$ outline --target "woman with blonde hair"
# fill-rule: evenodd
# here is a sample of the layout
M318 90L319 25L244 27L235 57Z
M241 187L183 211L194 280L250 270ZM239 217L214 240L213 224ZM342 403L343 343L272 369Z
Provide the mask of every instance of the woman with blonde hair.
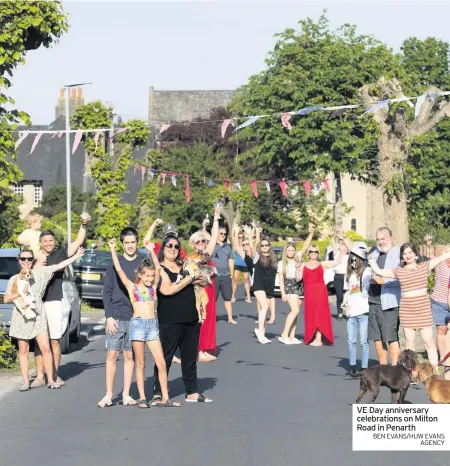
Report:
M288 345L293 344L300 344L303 342L296 338L296 322L301 308L302 300L304 296L303 283L296 280L297 270L301 265L302 258L311 243L314 231L312 226L310 226L310 233L303 245L301 250L297 253L295 243L289 241L284 247L282 259L279 263L278 272L282 301L288 303L290 307L290 311L286 318L285 326L281 336L277 338L280 342Z

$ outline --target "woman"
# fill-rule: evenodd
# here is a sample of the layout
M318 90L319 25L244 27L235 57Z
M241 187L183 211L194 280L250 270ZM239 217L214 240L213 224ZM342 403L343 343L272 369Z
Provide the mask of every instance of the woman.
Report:
M366 267L366 253L360 248L353 248L350 252L347 269L345 287L348 290L345 296L345 301L344 305L347 318L348 345L350 370L345 374L354 377L358 377L368 366L369 351L368 332L368 317L369 311L368 294L370 286L371 276L371 271L369 267ZM356 371L356 345L359 333L362 352L361 359L361 372Z
M269 306L269 301L274 295L274 289L278 263L269 239L265 237L263 237L257 250L253 257L246 254L242 246L237 243L237 251L244 259L249 269L253 269L253 291L256 299L260 306L260 310L258 316L258 328L255 329L255 333L259 342L262 344L272 343L265 335L266 317Z
M232 302L235 303L235 295L239 282L241 273L243 277L244 287L246 296L245 303L251 304L250 290L249 273L248 268L243 257L241 257L235 249L234 254L235 254L234 269L232 287ZM245 234L241 231L237 234L237 238L232 237L234 246L236 239L242 246L242 242L245 241Z
M380 269L374 259L370 255L369 263L374 273L385 278L394 278L399 280L402 292L399 312L400 324L404 330L407 349L415 350L416 329L420 331L421 338L427 351L429 362L436 368L438 364L438 358L436 346L433 335L433 320L430 299L427 292L428 274L441 263L450 258L450 251L441 256L424 262L420 262L417 247L411 243L406 243L401 246L400 251L401 266L394 269Z
M342 257L340 250L336 260L320 262L319 257L320 252L316 245L312 245L309 249L308 254L308 261L298 269L298 280L303 279L304 286L305 326L305 331L304 340L306 344L313 346L334 345L334 338L331 319L331 314L328 296L328 292L323 277L325 269L336 267L340 262Z
M343 241L339 241L338 246L334 249L339 249L342 255L342 259L340 263L334 269L334 285L336 296L336 304L338 316L338 320L342 320L343 316L342 307L344 292L344 286L347 272L348 268L349 250L347 246ZM343 230L338 230L337 234L343 234Z
M213 402L210 398L199 394L197 388L197 363L200 326L193 283L199 276L198 272L193 275L184 276L182 262L179 257L181 246L179 239L169 234L163 239L158 258L161 264L161 279L157 289L158 307L158 316L160 336L168 373L172 362L173 357L178 347L180 351L182 375L186 391L185 402ZM162 398L157 368L155 365L154 376L154 394L152 405L157 404Z
M200 327L199 348L198 358L200 362L209 362L218 359L214 354L217 350L216 343L216 314L215 283L213 278L210 285L204 287L207 293L208 301L206 308L206 318ZM203 231L195 232L190 238L190 243L196 253L204 251L212 257L218 236L219 230L220 209L216 209L210 238L205 237ZM210 266L215 267L214 263L211 259Z
M441 263L435 270L435 284L431 298L431 306L434 324L437 328L437 345L439 353L439 358L441 359L445 356L444 347L444 342L448 329L447 325L450 319L450 312L447 300L448 290L448 285L450 278L450 260Z
M19 255L20 272L9 279L4 298L4 303L13 302L14 306L11 322L9 336L18 339L20 368L24 383L20 388L20 392L30 390L28 361L29 347L29 340L35 338L43 357L44 365L48 380L48 389L58 389L62 387L53 380L53 359L48 336L46 315L43 306L42 297L55 271L61 270L84 255L84 249L79 248L76 254L70 258L55 265L33 269L35 258L33 251L28 248L24 248ZM39 266L43 264L35 264Z
M310 233L303 245L301 250L297 253L295 244L289 241L284 247L282 259L279 264L278 271L282 301L289 303L290 311L286 318L285 326L281 335L278 339L281 343L288 344L302 344L301 340L297 339L295 335L297 318L299 314L302 302L304 296L303 283L296 280L296 269L300 267L303 256L306 252L311 243L313 235L313 229L310 225Z

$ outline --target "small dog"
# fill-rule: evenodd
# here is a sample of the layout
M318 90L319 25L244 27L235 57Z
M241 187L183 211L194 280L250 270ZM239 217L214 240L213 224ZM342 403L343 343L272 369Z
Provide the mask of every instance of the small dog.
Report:
M360 383L360 391L355 403L361 403L362 399L369 390L372 395L372 403L374 403L379 393L381 386L385 386L391 388L392 400L392 404L397 404L397 393L400 393L398 403L402 405L411 382L412 371L415 369L419 361L416 353L411 350L405 350L401 352L397 365L378 365L370 367L362 372Z
M426 389L429 400L435 404L450 404L450 380L442 380L435 373L431 364L427 362L418 364L412 374L412 379L417 382L422 381Z

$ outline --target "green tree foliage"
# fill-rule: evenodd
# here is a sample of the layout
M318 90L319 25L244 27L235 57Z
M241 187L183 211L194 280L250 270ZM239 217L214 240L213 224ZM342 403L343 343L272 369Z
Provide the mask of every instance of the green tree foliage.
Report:
M37 49L42 46L49 47L59 39L68 29L67 20L60 1L1 1L0 6L0 142L0 202L7 193L4 189L11 183L17 183L22 177L22 172L14 162L15 156L15 135L9 130L16 130L21 123L31 124L30 118L25 112L14 109L15 101L6 93L12 84L10 79L18 66L25 63L25 57L28 51Z
M0 326L0 369L7 369L14 368L17 363L18 353L15 347L12 343L11 340Z
M121 195L126 192L126 174L132 163L132 154L134 149L145 146L148 142L150 135L150 131L146 126L146 122L139 120L131 120L122 124L123 127L128 127L127 131L116 135L114 139L114 154L112 158L102 135L97 146L94 140L94 133L84 133L83 142L90 159L89 172L95 183L97 191L96 195L98 220L96 230L97 237L103 240L118 236L121 229L128 225L133 215L133 209L130 205L121 203ZM94 101L78 108L72 120L73 127L77 129L97 129L110 127L112 118L112 109L105 107L101 101Z
M4 193L2 202L0 202L0 246L6 247L7 242L17 228L21 225L19 205L21 204L21 200L19 196L15 195L13 191L7 188Z
M251 77L248 83L239 90L230 109L237 115L255 115L297 110L308 107L356 104L360 102L358 91L365 83L375 80L382 75L391 76L398 68L398 60L384 44L368 36L357 35L355 26L345 25L336 31L331 31L326 17L322 16L316 25L312 20L299 21L300 30L288 29L277 35L278 41L266 60L267 68L259 74ZM292 116L292 131L282 126L278 117L261 119L241 131L241 136L252 141L254 145L245 155L253 160L277 167L279 172L289 178L309 180L327 173L352 173L372 182L377 180L376 146L376 127L368 118L359 118L361 111L352 110L331 112L317 111L304 116Z

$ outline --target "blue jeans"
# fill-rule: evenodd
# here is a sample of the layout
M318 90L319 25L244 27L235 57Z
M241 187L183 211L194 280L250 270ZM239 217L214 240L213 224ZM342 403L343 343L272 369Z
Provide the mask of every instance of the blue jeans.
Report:
M361 361L361 368L368 368L369 349L368 336L368 314L364 314L359 316L349 317L347 321L348 340L349 356L349 361L351 366L356 365L356 345L358 338L358 328L359 330L360 341L362 350Z

